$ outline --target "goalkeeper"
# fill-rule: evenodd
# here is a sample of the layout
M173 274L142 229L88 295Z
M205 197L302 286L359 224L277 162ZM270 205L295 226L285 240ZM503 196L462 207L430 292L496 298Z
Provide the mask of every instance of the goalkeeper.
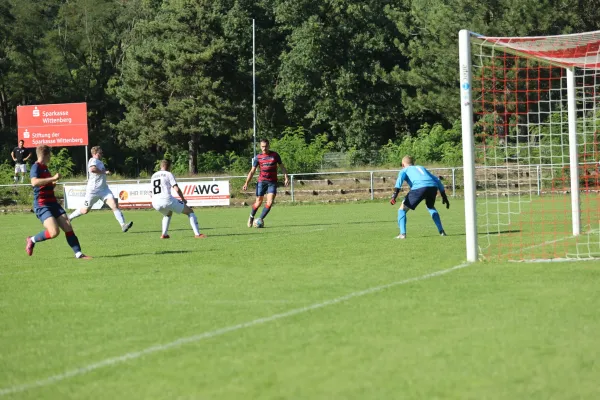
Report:
M439 189L442 198L442 202L448 209L450 204L446 194L445 189L439 178L430 173L424 166L414 165L413 157L405 156L402 160L402 169L399 173L390 202L392 205L396 205L396 199L402 184L406 181L410 189L403 201L398 211L398 225L401 233L395 238L402 239L406 239L406 225L407 219L406 215L409 210L414 210L422 200L425 200L426 206L441 236L446 236L439 214L435 207L436 196Z

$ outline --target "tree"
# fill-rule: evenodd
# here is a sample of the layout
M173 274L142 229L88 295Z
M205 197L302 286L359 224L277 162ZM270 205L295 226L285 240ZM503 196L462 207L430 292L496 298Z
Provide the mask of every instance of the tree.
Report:
M390 81L390 74L394 69L403 67L407 61L392 43L403 36L386 17L384 10L392 1L374 0L359 2L344 0L328 0L321 2L307 0L301 1L282 0L276 9L278 22L289 32L287 40L288 50L283 53L276 96L282 100L291 118L295 123L312 128L315 133L322 131L329 132L342 148L356 147L365 150L396 136L403 123L402 112L401 91Z
M401 53L410 60L406 68L397 69L393 73L393 79L399 86L408 88L403 94L403 101L407 115L414 130L424 122L443 122L447 127L460 116L460 103L458 99L458 33L462 28L490 36L526 36L570 33L578 23L574 14L577 9L575 2L560 2L552 0L498 0L486 2L471 0L411 0L408 7L389 6L386 11L390 19L407 40L400 40L395 43Z
M247 71L241 64L243 60L230 48L240 36L249 37L250 32L240 32L234 20L246 15L233 1L185 0L173 0L163 6L152 20L142 21L135 27L123 67L123 77L116 92L126 109L125 118L118 125L119 139L130 147L143 149L152 147L165 150L187 148L189 153L189 169L191 173L197 173L197 151L202 139L232 133L244 104L243 94L249 89Z

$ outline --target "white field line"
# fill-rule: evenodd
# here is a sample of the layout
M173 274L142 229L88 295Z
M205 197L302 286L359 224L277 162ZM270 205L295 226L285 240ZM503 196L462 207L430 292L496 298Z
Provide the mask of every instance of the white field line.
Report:
M47 386L73 377L80 376L101 368L113 366L120 363L139 358L143 356L172 349L189 343L193 343L219 336L232 332L301 314L333 305L355 298L382 291L397 286L404 285L444 275L471 265L471 263L464 263L450 268L403 280L358 291L336 298L304 307L293 309L289 311L214 330L192 336L180 338L171 342L152 346L139 351L132 352L119 356L109 358L42 379L28 383L0 389L0 396L22 392L32 389Z

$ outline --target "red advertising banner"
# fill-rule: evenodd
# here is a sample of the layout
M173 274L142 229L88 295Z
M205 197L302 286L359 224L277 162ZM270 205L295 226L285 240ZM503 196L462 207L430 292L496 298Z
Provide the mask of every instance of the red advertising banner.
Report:
M65 104L55 104L24 106L17 106L18 134L18 139L24 141L25 147L35 147L41 145L47 145L51 147L83 146L88 144L87 107L87 103L69 103Z

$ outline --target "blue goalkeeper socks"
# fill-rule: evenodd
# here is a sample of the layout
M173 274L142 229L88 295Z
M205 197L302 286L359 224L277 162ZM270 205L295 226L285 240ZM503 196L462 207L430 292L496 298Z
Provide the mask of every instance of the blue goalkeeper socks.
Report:
M435 208L429 209L428 207L428 212L429 212L438 230L438 232L442 233L443 232L443 228L440 216L439 215L439 214Z
M400 230L400 234L406 235L406 224L407 220L406 213L403 209L399 209L398 212L398 225Z

